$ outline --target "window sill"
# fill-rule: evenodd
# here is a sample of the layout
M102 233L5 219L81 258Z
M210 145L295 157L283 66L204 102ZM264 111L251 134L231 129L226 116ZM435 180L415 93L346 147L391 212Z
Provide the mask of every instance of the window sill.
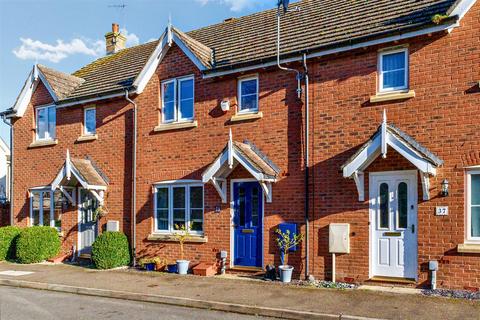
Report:
M159 132L172 130L183 129L191 128L195 128L199 125L198 124L196 120L195 121L183 122L171 123L165 124L161 124L157 126L154 128L154 132Z
M96 140L98 139L98 135L96 134L92 135L83 135L79 137L78 137L76 141L79 142L83 142Z
M382 93L370 97L370 102L373 103L391 101L408 99L416 97L415 96L415 91L413 90L408 90L410 91L402 92Z
M253 113L237 114L233 115L230 119L231 122L235 122L249 120L253 120L260 119L263 117L263 113L261 112L255 112L257 113Z
M34 141L34 142L30 144L28 148L34 148L50 146L56 145L58 144L58 140L56 139L54 140L44 140Z
M458 244L457 249L458 252L461 253L480 253L480 243L476 244L469 243L465 243L463 244Z
M179 242L175 237L174 235L170 234L165 234L153 233L148 236L147 240L150 241L172 242ZM190 237L184 242L189 243L206 243L208 242L208 238L206 236L200 235L190 235Z

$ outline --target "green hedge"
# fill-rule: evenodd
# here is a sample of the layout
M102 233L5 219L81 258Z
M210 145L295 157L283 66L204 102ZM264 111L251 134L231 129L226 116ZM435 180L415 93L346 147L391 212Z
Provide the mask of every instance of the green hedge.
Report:
M57 231L55 228L43 226L33 226L22 230L18 237L16 245L16 256L19 263L34 263L43 261L56 256L59 254L61 247L61 242Z
M97 269L109 269L123 266L127 266L130 262L130 258L129 243L126 235L120 232L105 232L98 236L92 246L92 260Z
M0 227L0 261L7 260L11 260L15 259L16 244L17 238L21 231L20 227L12 226Z

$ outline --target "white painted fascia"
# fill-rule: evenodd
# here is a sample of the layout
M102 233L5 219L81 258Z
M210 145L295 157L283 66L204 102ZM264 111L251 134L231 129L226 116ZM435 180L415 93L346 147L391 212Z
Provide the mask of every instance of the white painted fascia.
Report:
M124 97L125 93L123 91L122 93L118 93L102 96L91 98L64 103L60 103L56 105L57 110L58 109L62 108L76 105L85 104L97 101L109 99L117 97ZM129 95L135 93L135 91L129 91Z
M153 183L153 186L157 186L175 184L202 184L203 182L202 180L188 179L178 179L176 180L170 180L160 181Z
M33 70L37 67L35 65L32 70L29 74L22 89L18 98L14 106L13 107L14 115L21 118L24 114L31 99L33 92L35 89L38 78L36 78L36 72Z
M476 2L476 0L460 0L449 14L450 17L457 16L458 16L460 21Z
M312 53L306 55L306 59L321 57L337 53L340 53L366 47L402 40L438 32L445 31L450 32L452 29L460 26L458 22L453 22L448 24L436 26L420 30L409 32L402 34L383 38L359 43L352 45L344 46L332 49L325 50ZM266 63L259 64L223 71L208 73L203 75L203 78L212 78L236 73L240 73L262 68L278 65L276 61ZM281 64L300 61L303 61L303 55L280 60Z
M171 46L171 45L170 41L174 42L182 51L195 65L202 72L208 69L201 63L202 62L198 58L188 47L175 33L175 31L170 31L172 27L167 27L161 36L158 44L154 51L151 55L144 67L139 74L133 83L133 87L136 88L136 93L141 94L145 88L151 78L155 72L158 66L162 61ZM171 38L169 42L170 36Z

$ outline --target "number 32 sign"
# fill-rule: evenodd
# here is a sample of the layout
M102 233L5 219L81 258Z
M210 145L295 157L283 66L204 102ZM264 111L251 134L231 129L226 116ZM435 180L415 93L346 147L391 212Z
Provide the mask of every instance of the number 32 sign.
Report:
M448 206L437 206L435 211L435 215L438 216L448 216Z

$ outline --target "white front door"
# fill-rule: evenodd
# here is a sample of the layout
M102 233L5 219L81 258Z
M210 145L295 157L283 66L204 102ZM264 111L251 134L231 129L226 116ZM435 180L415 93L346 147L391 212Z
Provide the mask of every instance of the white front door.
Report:
M391 172L370 173L370 212L371 268L372 276L396 277L413 279L417 279L417 171L397 171Z
M79 214L78 229L78 254L91 254L92 245L96 238L98 233L97 227L97 223L94 216L94 211L98 206L98 202L94 196L87 190L79 187L78 216Z

